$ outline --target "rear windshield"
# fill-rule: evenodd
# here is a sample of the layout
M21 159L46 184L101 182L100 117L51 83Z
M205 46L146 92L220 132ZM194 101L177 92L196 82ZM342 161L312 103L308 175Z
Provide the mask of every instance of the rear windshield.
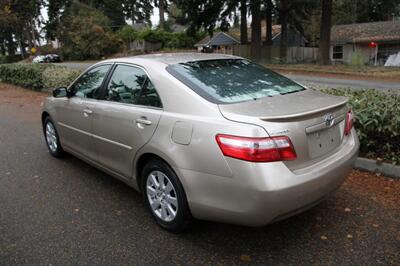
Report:
M243 59L220 59L218 60L212 60L188 62L171 65L167 67L167 71L193 90L208 100L215 103L233 103L252 100L256 100L260 98L291 93L303 90L305 89L296 83L285 77L267 69L259 65Z

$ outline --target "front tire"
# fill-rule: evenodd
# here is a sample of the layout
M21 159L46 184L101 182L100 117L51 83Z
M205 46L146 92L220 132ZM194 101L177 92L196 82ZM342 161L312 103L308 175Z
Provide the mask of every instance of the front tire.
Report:
M51 155L58 158L63 156L65 153L61 146L61 145L58 133L55 126L53 122L49 116L47 116L44 120L43 125L43 129L46 142L49 151Z
M162 160L156 159L157 160L152 160L145 165L142 172L142 189L145 201L147 206L155 220L161 227L169 231L176 233L182 232L188 225L192 219L184 190L178 178L172 169L164 162Z

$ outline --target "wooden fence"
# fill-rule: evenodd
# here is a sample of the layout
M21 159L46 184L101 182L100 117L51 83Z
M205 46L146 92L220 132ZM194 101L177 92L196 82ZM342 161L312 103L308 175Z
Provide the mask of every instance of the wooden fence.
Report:
M280 62L279 56L280 48L279 46L261 46L261 54L260 58L251 58L250 45L234 45L232 54L254 60L260 62L271 63ZM287 47L287 58L286 62L289 63L312 62L317 60L318 52L318 48L308 47Z

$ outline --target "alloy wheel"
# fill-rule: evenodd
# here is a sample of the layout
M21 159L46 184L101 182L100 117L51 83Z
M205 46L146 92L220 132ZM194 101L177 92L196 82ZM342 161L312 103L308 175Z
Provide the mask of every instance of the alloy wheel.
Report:
M49 147L52 152L56 152L57 150L58 145L57 142L57 137L56 132L54 126L51 122L48 122L46 125L46 140Z
M151 209L156 216L160 219L165 222L170 222L175 219L178 211L178 203L177 194L175 188L169 178L163 172L159 171L153 171L147 176L146 188L147 198L150 204Z

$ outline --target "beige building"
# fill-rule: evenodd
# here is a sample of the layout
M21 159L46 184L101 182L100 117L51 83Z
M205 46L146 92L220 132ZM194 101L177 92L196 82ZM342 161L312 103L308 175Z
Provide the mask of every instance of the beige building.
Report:
M336 25L331 28L331 59L333 63L383 65L387 59L392 54L397 54L400 50L400 21L387 21L383 22L364 23L344 25Z

